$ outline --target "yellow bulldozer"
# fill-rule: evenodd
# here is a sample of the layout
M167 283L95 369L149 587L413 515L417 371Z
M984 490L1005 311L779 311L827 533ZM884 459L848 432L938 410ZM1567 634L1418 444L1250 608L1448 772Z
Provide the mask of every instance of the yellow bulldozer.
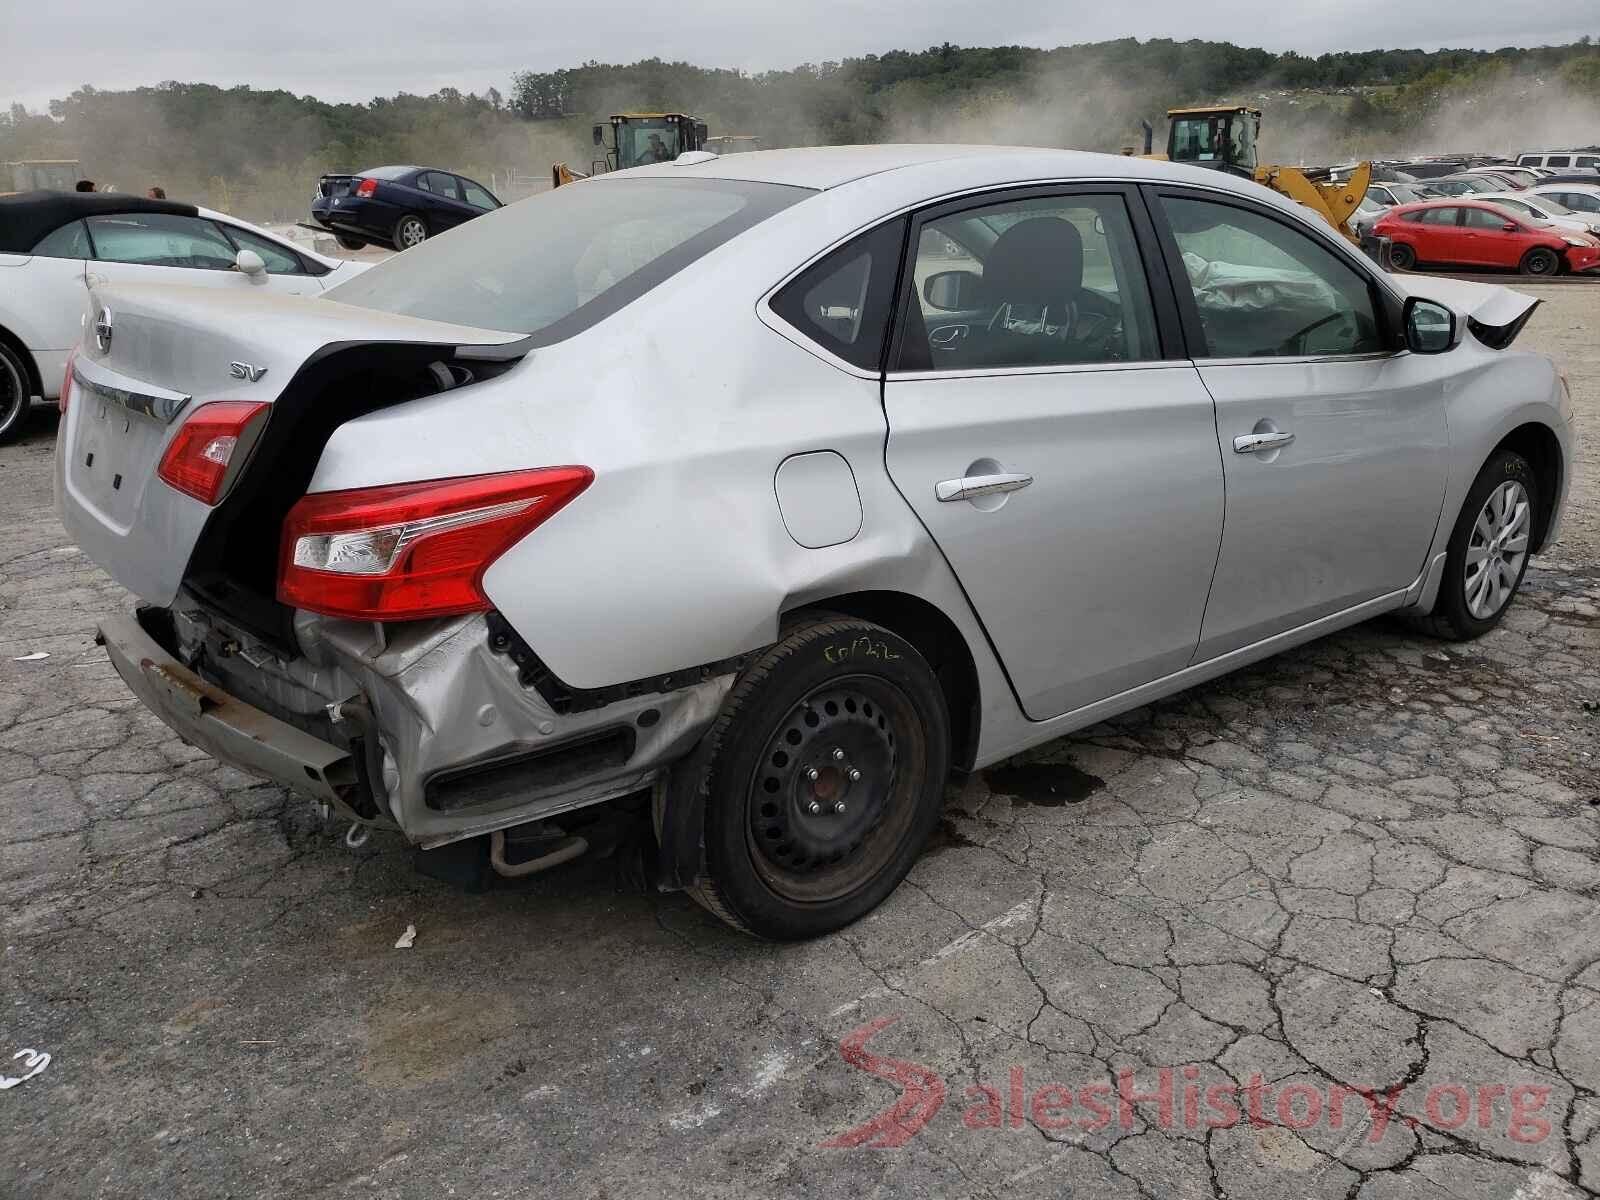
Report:
M1360 240L1348 224L1365 195L1371 178L1371 163L1361 162L1343 182L1333 183L1323 172L1307 168L1259 164L1257 148L1262 114L1259 109L1243 105L1177 108L1168 111L1169 129L1166 155L1152 155L1152 128L1145 122L1145 155L1220 170L1256 181L1317 212L1340 234L1354 243Z
M608 140L606 124L598 123L592 127L592 143L602 150L604 156L594 159L587 173L574 170L564 162L552 165L552 184L556 187L611 170L620 170L656 162L670 162L681 154L704 149L707 141L707 123L702 119L681 113L632 112L611 115L609 119L610 136Z

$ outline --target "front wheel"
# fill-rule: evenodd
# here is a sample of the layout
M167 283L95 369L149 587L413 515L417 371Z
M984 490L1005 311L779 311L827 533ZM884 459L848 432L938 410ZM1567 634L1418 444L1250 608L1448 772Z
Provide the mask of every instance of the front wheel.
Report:
M944 696L932 669L913 645L881 626L847 617L798 624L743 672L698 751L677 769L691 772L705 802L704 866L690 893L715 915L746 932L781 941L809 938L839 929L877 907L906 876L938 820L950 761L949 721Z
M15 350L8 344L0 341L0 445L19 437L25 425L31 402L31 392L27 368Z
M1427 624L1432 633L1453 640L1468 640L1485 634L1499 623L1517 592L1525 574L1533 538L1538 482L1527 460L1513 451L1500 451L1485 464L1470 489L1451 536L1439 597Z
M1408 245L1396 242L1391 245L1390 254L1391 265L1396 269L1406 271L1415 269L1418 261L1414 249Z
M393 236L393 240L396 250L402 251L420 244L429 237L427 225L420 216L413 214L406 214L397 221Z
M1554 251L1546 247L1537 247L1527 252L1522 260L1519 269L1524 276L1553 276L1559 274L1561 267L1561 259Z

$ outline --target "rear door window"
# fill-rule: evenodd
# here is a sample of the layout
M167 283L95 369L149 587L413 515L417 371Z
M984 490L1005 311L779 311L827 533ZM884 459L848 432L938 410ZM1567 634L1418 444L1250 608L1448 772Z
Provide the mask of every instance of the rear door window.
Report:
M452 200L459 200L460 197L454 177L441 172L424 172L419 177L417 186L438 196Z
M771 301L771 309L812 341L852 365L873 371L881 367L905 229L905 219L897 219L858 237L826 256L780 290Z
M1502 231L1505 224L1514 222L1511 214L1478 208L1469 208L1464 210L1463 226L1477 230Z
M1545 165L1552 167L1567 167L1571 165L1571 160L1570 156L1564 155L1557 155L1547 157Z
M922 225L906 303L907 323L897 366L900 370L943 370L1059 366L1152 360L1161 358L1154 311L1134 231L1123 196L1088 193L1008 199L935 217Z
M1457 224L1459 209L1453 206L1424 209L1418 218L1422 224L1438 226L1453 226Z
M96 259L130 264L219 270L233 267L236 254L232 246L213 223L204 219L157 213L131 213L112 216L95 216L86 219Z

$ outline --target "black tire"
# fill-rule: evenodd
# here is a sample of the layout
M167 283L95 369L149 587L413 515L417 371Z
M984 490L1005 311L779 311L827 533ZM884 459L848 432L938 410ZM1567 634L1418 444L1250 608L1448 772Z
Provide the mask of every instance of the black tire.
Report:
M358 251L367 247L369 243L363 239L343 234L336 234L335 238L339 246L348 251Z
M406 213L397 220L392 237L394 247L398 252L420 244L430 235L424 218L414 213Z
M1466 496L1448 544L1446 564L1434 610L1420 622L1427 632L1448 640L1462 641L1480 637L1498 625L1513 601L1525 574L1539 515L1539 481L1526 459L1512 451L1499 451L1484 465ZM1506 483L1519 484L1526 494L1528 507L1526 522L1527 544L1516 563L1512 581L1502 600L1488 615L1475 614L1469 604L1469 550L1475 553L1483 547L1475 544L1479 518L1491 496Z
M12 441L21 435L28 422L32 391L29 368L19 353L7 343L0 341L0 445Z
M1520 273L1527 276L1552 277L1561 273L1562 259L1555 251L1547 247L1535 247L1524 255L1519 266Z
M1418 261L1415 251L1412 247L1403 243L1396 242L1391 245L1390 254L1390 260L1393 267L1397 270L1412 270L1417 267Z
M734 927L764 938L787 941L815 937L846 926L879 905L904 879L939 820L950 761L949 720L944 696L932 669L912 645L883 627L849 617L816 618L794 626L741 674L702 743L676 770L691 773L683 783L698 789L704 803L704 867L689 891L705 908Z

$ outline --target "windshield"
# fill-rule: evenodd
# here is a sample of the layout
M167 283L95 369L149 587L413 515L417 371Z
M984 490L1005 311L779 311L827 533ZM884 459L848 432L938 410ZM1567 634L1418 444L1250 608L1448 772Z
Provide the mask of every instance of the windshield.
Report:
M480 328L536 335L533 345L546 345L574 335L624 307L690 263L777 212L814 193L804 188L721 179L618 178L571 184L502 208L396 255L327 293L329 298L361 307Z
M1417 189L1401 183L1392 183L1387 186L1391 194L1395 199L1397 203L1410 203L1419 201L1425 198L1423 193Z
M632 119L615 124L619 170L659 162L671 162L681 151L679 130L676 123L663 119Z

